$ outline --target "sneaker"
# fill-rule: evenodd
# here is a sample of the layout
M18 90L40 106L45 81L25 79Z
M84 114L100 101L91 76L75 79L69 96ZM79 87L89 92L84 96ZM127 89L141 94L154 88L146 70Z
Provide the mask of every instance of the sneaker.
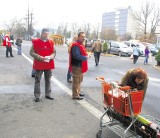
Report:
M34 100L35 102L39 102L40 99L39 98L35 98Z
M70 79L66 81L70 82L68 83L72 83L72 80Z

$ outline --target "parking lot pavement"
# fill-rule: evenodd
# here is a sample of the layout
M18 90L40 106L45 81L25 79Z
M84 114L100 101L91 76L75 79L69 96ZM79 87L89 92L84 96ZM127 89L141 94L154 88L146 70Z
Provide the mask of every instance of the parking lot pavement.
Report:
M31 77L31 71L32 65L28 62L26 62L22 56L18 56L15 50L13 50L14 58L5 58L5 48L0 46L0 77L1 75L0 84L0 138L94 138L99 128L99 119L92 114L88 111L80 104L76 101L72 100L70 96L56 85L55 83L52 83L53 93L55 100L52 101L45 99L43 91L40 102L36 103L34 102L33 97L34 78ZM108 138L113 137L112 133L105 131L105 137ZM42 92L44 89L44 80L42 80ZM114 135L115 138L117 137Z

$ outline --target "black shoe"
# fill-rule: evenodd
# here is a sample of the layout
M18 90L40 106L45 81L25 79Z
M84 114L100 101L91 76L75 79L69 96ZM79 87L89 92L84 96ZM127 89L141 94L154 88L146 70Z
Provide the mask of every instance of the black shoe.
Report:
M46 96L44 97L50 100L54 100L54 98L49 96Z
M35 98L34 100L35 102L39 102L40 99L39 98Z
M84 96L86 94L80 93L79 96Z
M83 100L83 98L82 97L79 97L75 98L71 98L74 100Z
M33 74L30 76L35 77L35 75Z
M14 57L12 54L11 57Z
M9 56L6 56L7 59Z

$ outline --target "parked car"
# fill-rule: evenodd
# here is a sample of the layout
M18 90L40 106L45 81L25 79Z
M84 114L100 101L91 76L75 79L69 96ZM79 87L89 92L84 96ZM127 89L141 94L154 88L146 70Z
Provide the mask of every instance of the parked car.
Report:
M152 56L158 55L157 54L159 50L155 47L156 46L152 44L148 46L152 54Z
M87 40L86 39L85 44L86 49L87 47L91 48L93 44L93 42L91 40Z
M135 42L133 41L125 41L124 44L125 44L129 47L133 49L135 46L140 50L140 56L144 55L144 49L142 45L140 43L140 47L139 44L136 40Z
M145 47L147 46L143 45L145 44L139 43L138 42L137 47L140 51L140 56L144 56L145 54Z
M152 55L153 56L157 54L158 53L158 49L155 47L157 46L150 43L142 42L140 43L144 45L144 46L148 46L150 51L151 51Z
M110 53L112 54L116 54L120 56L130 56L132 53L133 51L134 50L123 43L119 42L111 42L110 45L111 43L110 48Z
M138 43L137 42L129 41L125 41L124 44L126 44L128 46L134 48L132 47L137 46Z
M160 43L158 43L153 45L156 47L159 51L160 49Z

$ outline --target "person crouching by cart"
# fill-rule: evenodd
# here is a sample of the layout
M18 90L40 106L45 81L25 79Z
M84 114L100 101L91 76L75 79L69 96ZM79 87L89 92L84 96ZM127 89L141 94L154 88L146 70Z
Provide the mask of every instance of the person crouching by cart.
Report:
M136 69L132 69L128 70L126 74L122 77L120 86L129 86L133 89L142 90L144 91L144 98L145 96L148 85L149 78L148 80L147 74L143 69L139 68L134 68Z

